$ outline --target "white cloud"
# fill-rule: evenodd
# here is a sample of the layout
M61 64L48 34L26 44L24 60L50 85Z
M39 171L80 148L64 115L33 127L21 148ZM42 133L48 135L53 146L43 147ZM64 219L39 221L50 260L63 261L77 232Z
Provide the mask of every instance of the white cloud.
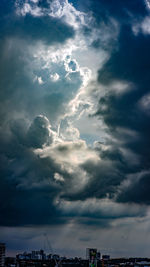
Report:
M146 17L143 21L141 25L141 30L142 28L143 33L148 34L150 34L150 17ZM149 4L150 6L150 3Z
M148 9L150 9L150 0L145 0L145 2L147 6Z
M83 12L77 11L72 4L67 1L69 0L53 0L50 6L50 11L49 15L58 18L62 18L66 21L65 22L72 26L76 29L79 28L81 24L83 25L85 24L85 20L86 14Z
M38 3L39 0L29 0L34 3Z
M145 112L149 114L150 114L150 94L147 94L143 96L138 103L139 107Z
M86 143L82 140L77 140L79 141L61 141L60 143L56 144L53 145L49 147L45 147L44 149L38 149L34 152L37 153L42 158L46 157L50 157L54 159L53 160L60 164L64 164L62 165L67 166L69 165L73 167L73 166L77 166L89 160L91 160L95 162L97 162L100 160L99 157L95 151L87 147Z
M55 180L60 182L64 182L64 180L63 176L58 173L56 173L55 172L54 177Z
M66 127L62 127L60 130L60 136L63 140L68 141L74 141L79 140L80 136L80 134L79 130L71 125L71 123L69 126L68 121Z
M26 1L26 5L22 8L22 12L26 13L27 12L33 13L44 16L44 14L63 20L75 29L75 35L73 39L68 39L65 43L60 45L58 44L47 46L43 44L39 44L33 47L32 54L34 54L35 63L35 68L41 68L37 75L39 84L43 85L42 87L52 93L56 92L68 95L72 93L72 99L66 101L64 109L65 113L58 116L58 123L65 118L70 125L66 132L66 136L63 130L63 138L66 140L71 140L71 135L74 141L79 135L80 130L83 134L83 121L85 124L85 128L90 130L90 134L92 135L91 142L95 141L98 136L98 130L100 133L100 138L105 135L101 132L104 132L105 125L100 121L97 127L94 120L93 125L89 125L90 121L88 117L95 112L98 102L98 95L96 96L93 88L97 88L99 87L96 82L92 84L92 81L97 80L97 70L100 69L109 56L109 52L104 51L102 47L97 50L91 47L93 42L99 40L101 44L109 42L112 38L115 40L119 30L117 22L115 20L111 20L109 25L102 24L99 28L93 27L92 26L95 22L90 12L86 13L78 11L73 5L66 0L61 1L59 0L53 0L52 2L48 2L50 7L47 10L43 9L37 10L37 2ZM127 84L117 84L117 81L114 87L118 95L128 89ZM89 27L90 31L89 36L83 34L83 26ZM101 88L101 90L98 89L97 92L104 92L106 88ZM50 82L54 82L54 86L49 84ZM61 87L59 82L61 79Z
M134 89L134 85L133 84L129 82L119 81L113 81L106 89L105 87L106 91L108 88L108 91L112 91L114 93L119 96L128 92L129 91Z
M36 0L30 0L32 1L27 0L24 2L23 2L20 0L16 0L16 13L19 15L24 16L29 13L30 14L33 16L38 17L43 15L43 13L41 9L42 8L39 8L36 4L39 2Z
M136 35L140 33L141 31L145 34L147 35L150 34L150 16L146 16L143 20L134 24L133 23L132 29L134 34ZM150 3L148 0L147 2L149 6L148 8L150 9Z
M42 79L42 77L37 77L38 82L39 84L43 84L44 83Z
M59 75L58 73L53 73L55 74L51 74L50 77L53 82L54 82L58 81L60 76Z
M82 169L81 165L87 161L89 161L93 163L93 164L97 164L101 161L96 151L92 150L92 149L87 147L86 143L82 140L72 141L66 141L60 140L56 142L58 143L53 143L49 146L44 147L41 149L37 149L33 152L41 158L48 158L52 159L54 163L59 167L60 173L65 173L65 175L60 174L60 175L56 174L54 175L54 179L58 181L64 179L65 183L65 185L61 193L61 195L64 191L65 195L69 194L74 194L78 193L83 190L91 178L89 174L84 170ZM64 178L66 177L71 177L69 178Z
M104 218L133 217L137 217L143 215L145 215L145 213L147 209L139 205L133 204L134 205L127 204L117 203L112 200L106 199L108 198L102 199L90 198L83 201L82 200L72 201L57 199L56 204L59 209L66 215L68 214L82 216L88 216L95 215L95 213L97 217Z

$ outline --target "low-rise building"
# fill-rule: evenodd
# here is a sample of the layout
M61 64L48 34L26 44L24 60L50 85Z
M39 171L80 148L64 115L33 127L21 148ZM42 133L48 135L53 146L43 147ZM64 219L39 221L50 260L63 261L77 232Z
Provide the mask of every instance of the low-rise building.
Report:
M0 243L0 267L4 267L5 265L5 252L6 248L4 243Z

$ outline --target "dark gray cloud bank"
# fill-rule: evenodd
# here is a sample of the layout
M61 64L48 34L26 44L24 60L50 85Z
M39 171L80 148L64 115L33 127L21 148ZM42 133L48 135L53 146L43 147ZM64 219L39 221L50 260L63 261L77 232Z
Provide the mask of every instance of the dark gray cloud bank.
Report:
M8 1L3 0L0 4L1 17L0 22L1 27L0 38L0 141L0 163L0 226L5 227L42 226L47 225L56 226L61 225L65 226L72 220L76 225L81 224L89 226L93 229L113 229L116 221L120 226L123 220L142 220L147 214L150 202L150 150L150 129L149 125L150 113L150 80L149 76L150 66L150 20L149 1L87 1L71 2L78 9L92 14L91 25L82 25L79 32L88 40L92 39L87 46L93 51L102 49L108 53L108 58L98 71L95 92L98 97L95 103L97 110L88 115L95 117L105 125L105 141L98 140L93 146L89 146L79 136L78 131L65 122L68 128L66 130L74 136L71 141L59 135L57 127L68 111L68 104L77 94L79 89L82 85L83 77L76 61L68 57L56 63L56 60L50 58L50 65L46 65L44 55L37 61L36 51L42 51L43 46L47 51L54 47L60 48L66 44L68 40L75 40L77 33L77 28L67 23L63 16L49 15L49 9L54 1ZM110 31L112 21L117 25L118 33L117 37L104 38L97 36L91 37L93 32L104 26ZM81 242L92 240L85 232L81 238Z

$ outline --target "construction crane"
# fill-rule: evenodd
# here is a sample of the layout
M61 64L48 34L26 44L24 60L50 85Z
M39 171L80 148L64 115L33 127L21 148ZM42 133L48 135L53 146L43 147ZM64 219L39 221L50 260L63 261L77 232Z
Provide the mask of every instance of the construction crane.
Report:
M53 256L54 256L54 252L50 242L48 238L47 233L42 234L44 235L45 239L45 240L47 243L49 250ZM55 263L55 267L61 267L62 266L61 261L61 260L60 258L57 262L57 259L54 257L53 258L53 259Z

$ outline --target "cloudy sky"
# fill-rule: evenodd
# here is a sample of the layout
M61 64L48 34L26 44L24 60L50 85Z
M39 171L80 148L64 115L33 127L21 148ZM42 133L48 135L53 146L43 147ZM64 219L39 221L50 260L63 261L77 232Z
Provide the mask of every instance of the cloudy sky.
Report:
M71 0L0 0L0 143L0 241L6 243L8 255L14 255L18 252L42 248L46 250L68 256L85 256L85 247L96 247L103 253L109 253L112 257L119 256L149 256L150 232L150 107L150 0Z

